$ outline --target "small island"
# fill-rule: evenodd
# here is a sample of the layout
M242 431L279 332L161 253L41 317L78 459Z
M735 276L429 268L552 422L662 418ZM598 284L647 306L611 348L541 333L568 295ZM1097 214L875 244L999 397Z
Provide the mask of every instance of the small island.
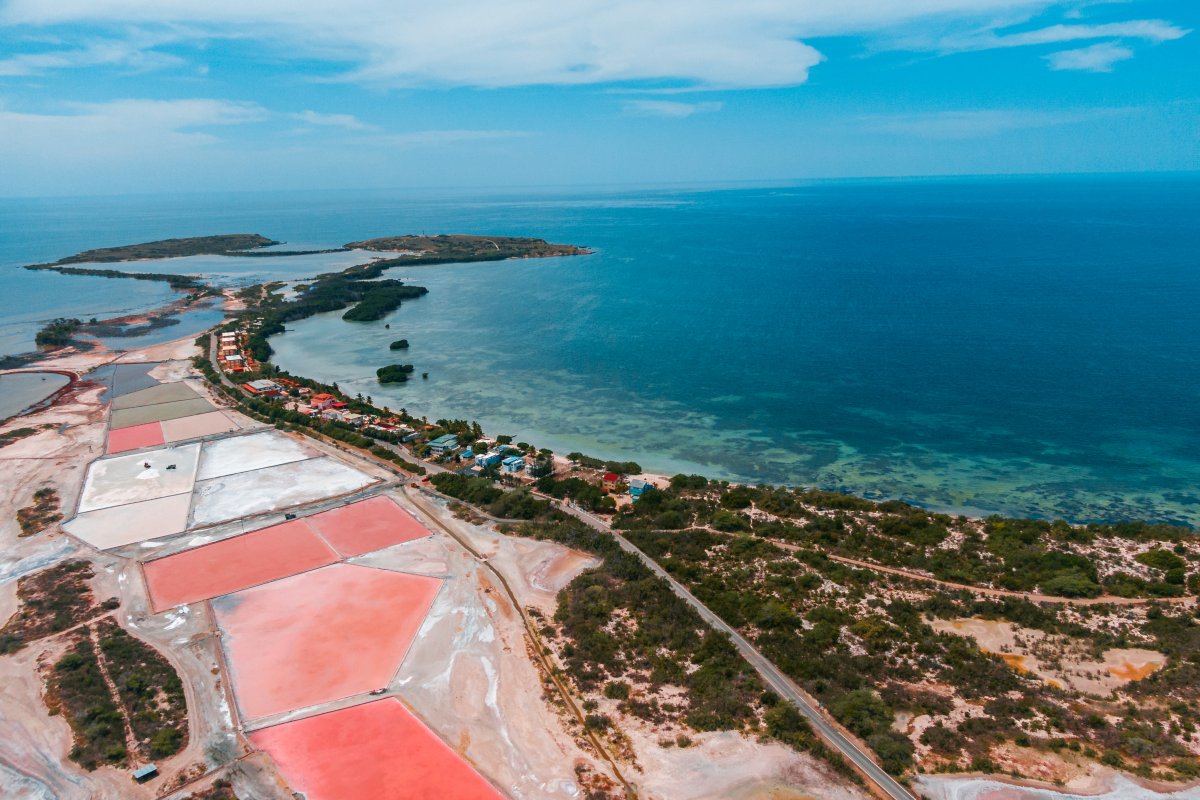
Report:
M343 310L342 319L352 322L376 322L400 307L403 302L423 296L429 290L394 279L382 279L383 274L392 268L469 262L585 255L593 251L576 245L556 244L537 238L451 234L390 236L363 240L324 250L263 250L281 243L260 234L226 234L209 236L177 238L86 250L51 263L27 265L25 269L54 271L69 274L166 282L189 296L171 305L167 313L147 316L149 324L132 330L111 325L124 319L85 323L72 319L54 320L37 335L38 346L88 346L73 337L82 332L97 336L129 336L173 323L171 316L205 297L221 294L194 274L128 272L73 264L117 263L205 255L236 257L278 257L363 250L386 254L337 272L319 274L310 282L294 286L295 296L283 301L269 292L241 292L238 296L258 322L247 338L247 351L256 361L267 362L272 353L268 338L284 331L285 324L321 313ZM412 365L392 365L381 382L404 382L413 371ZM392 341L389 350L407 349L407 339ZM16 357L8 366L19 364L24 357Z
M258 234L225 234L212 236L177 238L103 248L89 249L49 264L31 265L30 269L45 269L76 263L107 263L161 259L201 255L242 255L243 251L281 244Z
M383 384L392 383L400 383L405 382L409 379L409 375L414 371L414 366L410 364L401 365L399 364L394 364L377 369L377 375L378 381Z
M357 249L405 254L418 263L425 262L500 260L515 258L537 258L591 254L591 250L579 246L555 244L536 238L448 234L433 236L408 235L376 238L348 243L344 247L349 250Z

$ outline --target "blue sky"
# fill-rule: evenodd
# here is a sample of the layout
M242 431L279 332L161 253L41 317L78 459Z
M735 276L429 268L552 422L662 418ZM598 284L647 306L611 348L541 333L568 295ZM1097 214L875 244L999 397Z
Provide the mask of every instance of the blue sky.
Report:
M581 185L789 180L809 178L997 173L1193 170L1200 166L1200 17L1196 0L824 0L605 0L412 3L408 0L347 0L320 4L292 0L0 0L0 196L57 195L202 190Z

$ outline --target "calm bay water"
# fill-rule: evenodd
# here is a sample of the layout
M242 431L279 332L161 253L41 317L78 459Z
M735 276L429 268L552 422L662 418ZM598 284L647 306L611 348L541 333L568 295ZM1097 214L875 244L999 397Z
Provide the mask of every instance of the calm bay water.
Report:
M942 508L1091 519L1145 517L1200 523L1200 186L1196 177L876 182L715 191L497 197L396 194L133 198L114 203L71 201L69 230L42 206L4 200L22 219L18 238L0 221L0 280L11 263L57 257L83 248L158 237L241 231L314 246L391 233L475 232L535 236L597 248L595 256L392 271L432 290L378 323L346 323L336 313L301 321L273 342L281 365L422 415L478 419L487 428L560 450L639 460L647 469L840 488L874 496L895 496ZM398 359L386 343L404 336L412 346L402 357L430 378L381 388L373 371ZM309 278L317 265L270 261L274 277Z

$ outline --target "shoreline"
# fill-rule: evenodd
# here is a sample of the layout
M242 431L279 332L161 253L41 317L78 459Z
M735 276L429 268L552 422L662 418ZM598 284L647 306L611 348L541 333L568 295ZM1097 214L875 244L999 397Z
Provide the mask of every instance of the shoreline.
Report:
M1078 788L1069 788L1034 779L1014 778L1002 774L972 773L920 773L917 780L924 778L950 785L946 798L959 798L961 791L968 790L977 782L999 783L1021 789L1052 793L1054 797L1105 797L1114 790L1113 781L1117 779L1126 780L1162 798L1173 797L1196 787L1200 782L1195 781L1177 784L1144 780L1132 774L1110 770L1108 772L1092 776L1087 784ZM67 353L47 357L35 372L53 371L65 374L75 374L79 377L71 386L86 382L86 372L99 366L116 363L147 363L170 355L177 359L184 359L201 352L194 344L194 337L186 336L172 341L120 353L106 352ZM642 472L643 477L668 481L668 476ZM52 407L69 394L62 390L47 408ZM555 453L555 462L560 465L567 465L566 457ZM36 412L29 412L16 417L28 416Z
M1023 508L982 507L976 504L959 504L924 501L902 492L879 492L847 485L843 481L813 482L768 480L742 475L716 465L666 458L677 463L676 467L654 469L653 465L660 453L652 450L643 452L615 451L603 445L569 442L570 435L557 435L540 431L528 431L519 438L528 437L563 448L589 448L589 454L610 460L646 461L653 467L647 474L665 480L677 473L702 475L710 480L749 485L764 483L792 488L803 488L847 494L874 502L900 501L930 512L980 520L995 515L1050 521L1061 519L1073 525L1108 524L1124 521L1153 521L1198 530L1200 526L1168 514L1151 518L1132 514L1115 516L1076 514ZM237 289L204 283L202 296L184 296L156 308L99 321L98 325L110 324L128 326L163 318L175 318L195 309L206 301L220 299L226 317L216 327L229 321L231 313L245 310L246 306L236 295ZM314 251L296 251L306 253L358 252L370 260L330 274L344 275L375 264L397 254L383 250L348 246ZM7 360L26 359L22 362L14 361L12 369L39 364L46 354L35 352L0 358L0 365ZM101 345L97 337L87 335L79 344L102 352L119 352ZM393 266L420 267L445 265L441 259L414 260ZM444 419L446 410L427 409L425 416ZM214 328L168 340L174 342L202 335ZM261 256L294 255L293 251L253 253ZM339 377L324 376L320 382L331 384L339 383ZM595 253L594 248L574 247L577 254ZM138 278L140 273L126 273L110 277ZM505 260L541 257L535 255L511 256ZM301 317L288 324L302 323L314 317ZM135 261L164 260L152 257L128 260ZM185 276L202 282L203 275ZM141 332L148 334L165 326L161 326ZM226 254L241 257L245 252ZM324 316L333 312L320 312L317 316ZM133 345L137 336L128 338ZM273 335L263 339L268 343ZM479 263L469 260L460 263Z

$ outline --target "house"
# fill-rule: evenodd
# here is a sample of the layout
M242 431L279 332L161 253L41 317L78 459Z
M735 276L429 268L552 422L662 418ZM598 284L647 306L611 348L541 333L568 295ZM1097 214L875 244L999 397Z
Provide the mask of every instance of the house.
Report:
M603 477L603 488L605 492L612 492L616 490L617 486L620 482L620 476L613 472L606 472Z
M476 466L485 467L495 465L500 463L502 458L502 454L495 450L491 450L483 454L480 454L475 457Z
M519 456L511 456L506 458L502 462L502 466L504 473L513 474L523 471L525 467L525 463L523 458Z
M310 402L314 409L321 410L326 408L334 404L336 399L333 395L326 393L321 393L313 395Z
M343 412L341 415L342 421L356 427L361 427L365 424L366 418L364 415L352 412Z
M271 380L260 379L249 382L242 387L245 392L251 396L264 397L272 397L282 394L282 390L280 386Z
M429 446L431 454L435 456L442 456L448 452L452 452L458 449L458 443L457 436L453 434L446 434L430 442Z
M656 488L651 482L642 479L634 478L629 480L629 487L628 492L631 497L635 499L640 498L645 491Z
M471 448L468 448L459 453L459 457L465 460L473 459L476 456Z

